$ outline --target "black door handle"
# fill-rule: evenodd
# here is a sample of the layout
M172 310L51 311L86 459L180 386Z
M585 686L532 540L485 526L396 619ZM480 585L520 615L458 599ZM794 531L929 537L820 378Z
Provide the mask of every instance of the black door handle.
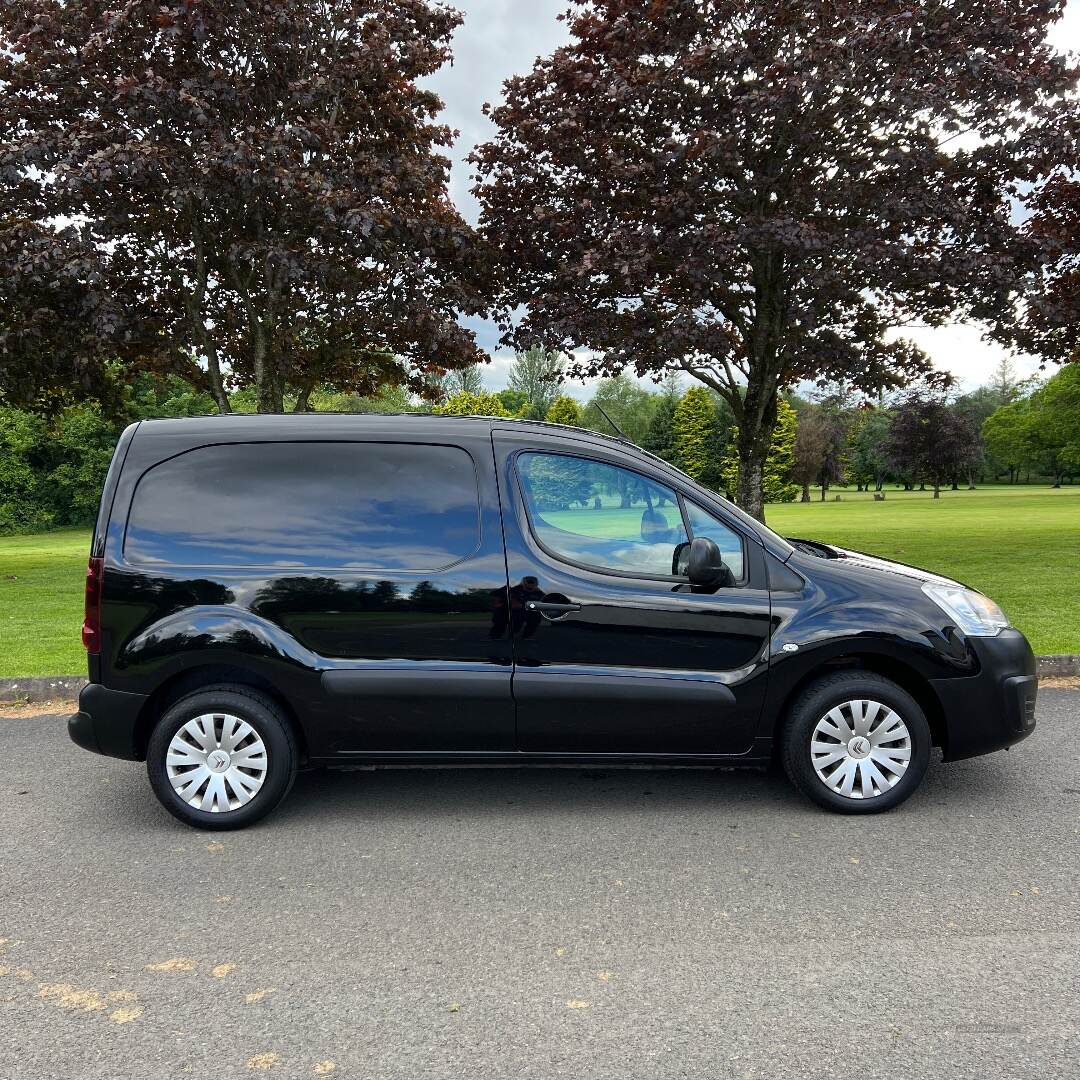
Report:
M581 610L581 605L576 603L562 603L539 601L528 601L526 605L527 610L538 612L544 615L563 615L570 612Z

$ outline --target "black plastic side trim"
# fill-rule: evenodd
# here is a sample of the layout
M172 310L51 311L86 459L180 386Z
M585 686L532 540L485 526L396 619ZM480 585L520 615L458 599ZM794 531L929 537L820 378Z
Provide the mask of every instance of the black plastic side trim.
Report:
M597 701L608 703L622 694L636 702L655 702L661 705L681 707L696 704L707 706L734 706L735 696L729 687L716 680L605 673L573 674L561 669L534 671L519 667L514 674L514 695L516 699L541 699L552 702L565 701Z
M322 687L327 694L334 697L355 697L384 698L388 697L427 698L507 699L510 692L510 667L487 670L449 668L434 670L419 670L415 667L372 667L358 669L324 671L321 676Z
M428 766L443 767L543 767L607 765L613 767L640 766L665 767L704 767L765 766L771 761L772 743L770 739L759 739L743 754L673 754L638 752L610 753L583 753L496 751L488 752L466 751L426 751L412 752L390 751L343 751L337 755L312 758L312 763L329 766L353 766L360 764L374 766L412 768Z

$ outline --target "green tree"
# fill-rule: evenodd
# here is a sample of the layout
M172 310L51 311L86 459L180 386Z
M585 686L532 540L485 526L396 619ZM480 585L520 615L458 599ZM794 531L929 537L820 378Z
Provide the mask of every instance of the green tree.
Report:
M696 386L687 390L675 407L672 420L673 447L676 465L698 482L715 490L721 483L722 444L719 438L719 419L713 395L703 386Z
M582 412L582 426L604 434L614 434L610 425L600 411L600 407L633 442L640 445L646 436L656 403L656 397L624 373L620 373L614 376L600 380L592 398Z
M1080 473L1080 364L1068 363L1031 396L1032 412L1029 420L1031 440L1035 448L1041 465L1052 478L1054 487L1059 487L1064 479Z
M438 388L440 395L444 400L463 393L476 395L485 393L483 374L483 366L479 363L474 363L461 368L448 372L440 378Z
M1002 406L995 410L982 424L982 435L987 451L995 461L1000 463L1009 474L1010 483L1015 483L1021 470L1034 464L1037 456L1037 449L1033 441L1033 411L1030 399L1022 399Z
M642 448L673 464L678 464L678 458L675 428L675 418L680 399L677 395L662 394L657 403L646 434L641 444Z
M530 419L543 419L559 394L565 378L566 361L561 353L534 347L516 355L509 375L508 389L523 393L527 406L524 416Z
M878 492L890 474L890 465L884 450L889 428L889 413L883 409L856 410L849 436L849 460L852 479L869 490L871 483Z
M665 371L660 383L661 390L657 398L652 419L642 444L643 448L673 464L677 462L677 451L674 428L674 415L683 394L681 374L675 368Z
M489 393L479 393L459 392L442 404L436 406L432 411L439 415L484 416L506 418L511 416L497 396Z
M848 412L838 407L836 397L830 397L819 403L803 402L797 414L798 427L794 450L794 462L791 477L802 486L802 502L809 501L809 484L818 484L821 490L821 501L825 501L831 483L843 483L848 471Z
M511 415L524 416L528 408L528 401L526 395L520 391L507 388L497 392L496 396Z
M39 531L55 525L55 517L49 505L46 476L48 432L46 423L41 417L18 409L0 408L0 534Z
M386 413L407 413L420 411L407 388L400 385L385 385L378 388L375 393L367 396L326 390L317 390L312 394L309 405L310 411L321 412L347 412L363 414Z
M765 503L793 502L799 494L799 487L792 479L794 464L794 451L798 428L796 411L781 397L777 403L777 422L770 441L763 474L762 489ZM727 491L732 492L738 481L740 465L738 427L732 425L727 451L721 466L722 482Z
M0 532L25 532L66 525L85 525L93 522L105 477L122 422L108 422L96 407L80 403L47 420L13 408L0 410Z
M548 422L574 426L581 426L582 412L580 406L574 399L566 395L561 395L553 401L544 418Z
M216 404L210 392L197 390L188 380L175 375L160 375L143 373L135 376L126 388L125 412L130 419L172 418L213 414L218 410Z

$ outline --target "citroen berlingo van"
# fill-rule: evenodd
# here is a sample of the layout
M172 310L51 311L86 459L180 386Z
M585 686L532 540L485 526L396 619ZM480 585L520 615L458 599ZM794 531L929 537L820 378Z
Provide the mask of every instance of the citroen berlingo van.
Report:
M869 813L896 807L920 785L935 745L948 762L1001 749L1032 734L1037 684L1033 651L992 600L945 577L813 541L784 539L668 464L619 439L550 424L485 418L325 415L213 417L139 422L124 430L105 483L88 565L84 635L90 678L68 727L73 741L91 751L146 763L151 787L170 814L199 829L237 828L260 820L286 796L300 766L762 764L778 759L804 795L834 812Z

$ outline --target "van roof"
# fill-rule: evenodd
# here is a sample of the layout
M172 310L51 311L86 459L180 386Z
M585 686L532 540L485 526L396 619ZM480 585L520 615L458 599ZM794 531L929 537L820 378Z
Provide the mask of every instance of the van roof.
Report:
M190 432L196 434L211 430L218 432L235 424L239 425L271 428L278 427L295 431L320 425L340 427L343 423L380 430L390 427L390 421L403 421L411 425L453 428L462 425L511 425L529 430L570 433L641 450L631 440L575 426L515 417L466 416L429 413L398 412L361 413L342 411L321 411L317 412L272 414L250 413L231 413L172 418L155 418L142 421L141 427L166 430L173 434Z

